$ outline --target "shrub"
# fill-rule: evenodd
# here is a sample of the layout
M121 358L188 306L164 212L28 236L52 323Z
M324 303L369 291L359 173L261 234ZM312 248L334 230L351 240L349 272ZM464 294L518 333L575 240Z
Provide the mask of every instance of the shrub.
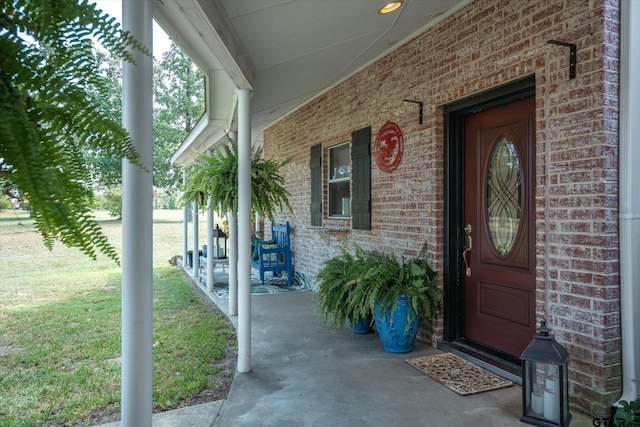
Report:
M0 211L13 209L13 204L8 198L4 197L0 197Z

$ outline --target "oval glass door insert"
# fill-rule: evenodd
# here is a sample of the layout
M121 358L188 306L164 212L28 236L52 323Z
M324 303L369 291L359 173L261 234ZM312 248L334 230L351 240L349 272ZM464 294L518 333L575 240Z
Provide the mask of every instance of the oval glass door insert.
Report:
M509 253L515 242L521 218L522 204L521 166L516 148L510 139L505 136L501 136L494 145L489 160L486 181L487 185L486 198L486 203L489 233L494 247L499 254L503 256Z

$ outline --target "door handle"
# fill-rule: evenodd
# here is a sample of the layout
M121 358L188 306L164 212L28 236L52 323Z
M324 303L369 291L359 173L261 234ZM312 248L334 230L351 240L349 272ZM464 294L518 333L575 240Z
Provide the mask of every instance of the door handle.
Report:
M464 227L465 234L464 239L463 254L462 254L465 267L465 274L467 278L471 277L471 270L467 259L467 255L472 249L473 245L473 241L471 236L472 228L471 224L467 223Z

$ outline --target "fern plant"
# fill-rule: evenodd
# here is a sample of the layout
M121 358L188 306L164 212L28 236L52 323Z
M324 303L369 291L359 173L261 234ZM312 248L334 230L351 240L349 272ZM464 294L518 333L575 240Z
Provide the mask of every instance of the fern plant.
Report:
M199 202L202 210L206 209L205 202L210 196L213 202L212 208L221 215L231 212L236 216L238 209L238 156L237 143L229 138L228 143L210 155L198 153L201 161L195 164L189 172L186 184L183 189L182 202L186 204L195 200ZM290 194L284 186L286 181L280 174L280 169L289 163L290 159L279 161L262 159L262 149L257 148L252 150L251 161L251 205L253 210L265 215L273 222L277 211L286 208L292 212L292 208L288 199Z
M355 262L354 257L342 248L342 255L326 260L316 275L316 281L318 284L318 290L315 296L316 302L316 306L319 311L323 321L333 326L337 329L341 329L345 325L346 321L353 317L348 304L349 293L355 283L356 278L348 277L347 272Z
M107 86L100 77L94 55L93 41L97 39L107 50L133 63L132 48L151 54L115 21L99 11L89 1L7 0L0 7L0 140L0 179L5 191L17 191L30 204L36 227L42 235L45 245L51 249L55 240L80 249L94 259L99 251L118 262L118 254L101 231L91 212L93 197L89 171L83 160L84 148L99 149L117 153L141 166L139 157L129 136L119 123L119 118L106 116L95 98L87 95L89 89L106 94Z
M338 329L342 328L348 320L352 325L360 320L371 318L372 311L363 301L364 294L362 286L362 279L371 266L370 262L369 253L357 246L354 256L341 246L341 254L325 261L315 277L318 284L318 290L315 296L316 306L324 322Z
M407 324L411 323L416 315L427 321L434 321L442 306L443 292L437 285L437 274L431 267L426 257L426 244L416 257L399 261L394 253L389 254L377 252L376 257L378 261L369 269L363 279L362 287L365 293L363 297L363 305L381 312L388 310L395 311L401 296L405 294L409 308L407 316Z
M640 427L640 395L636 399L628 402L628 401L623 400L619 402L621 406L617 408L614 418L614 426L635 427Z
M408 325L416 315L433 322L441 308L443 295L437 284L437 274L431 267L426 257L426 244L417 257L408 259L400 263L394 254L389 254L376 250L366 250L356 245L354 256L342 248L340 255L325 261L316 276L319 287L316 297L318 309L324 321L338 328L343 327L347 320L353 323L374 314L376 307L378 311L395 310L401 295L405 295L412 309L408 313Z

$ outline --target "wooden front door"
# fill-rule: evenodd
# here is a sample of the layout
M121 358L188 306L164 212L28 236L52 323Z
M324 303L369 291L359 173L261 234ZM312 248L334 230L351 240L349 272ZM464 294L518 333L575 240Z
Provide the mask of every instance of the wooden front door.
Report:
M469 340L516 356L520 355L535 334L535 236L534 213L535 165L534 129L535 123L535 98L527 98L466 116L464 127L464 197L463 230L464 254L464 337Z

